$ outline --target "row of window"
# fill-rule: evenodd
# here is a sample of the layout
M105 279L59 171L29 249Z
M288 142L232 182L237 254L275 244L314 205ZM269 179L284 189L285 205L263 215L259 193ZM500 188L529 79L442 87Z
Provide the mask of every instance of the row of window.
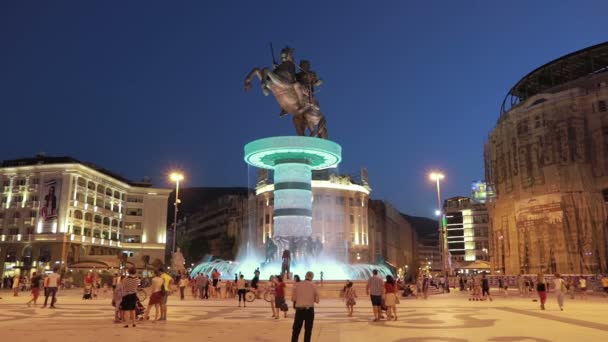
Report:
M23 212L17 211L10 213L0 212L0 219L8 218L19 219L23 217L24 218L33 218L37 217L37 211L31 210L31 211L27 212L29 211Z
M39 184L39 178L29 178L29 183L28 183L26 178L15 178L13 182L13 186L25 186L26 184L37 185ZM4 181L3 179L3 185L5 188L10 186L10 181L9 179L5 179Z

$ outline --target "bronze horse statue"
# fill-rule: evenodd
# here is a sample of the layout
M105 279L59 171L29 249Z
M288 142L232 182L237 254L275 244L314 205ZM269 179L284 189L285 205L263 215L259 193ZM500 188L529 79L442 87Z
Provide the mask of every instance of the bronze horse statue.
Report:
M301 71L296 74L296 67L293 54L293 49L286 47L281 52L281 64L274 66L273 70L266 68L261 69L257 67L253 68L245 79L245 91L251 90L251 80L256 75L260 80L263 93L267 96L271 91L281 108L281 117L289 113L293 114L293 122L296 129L296 133L300 136L306 135L307 128L311 137L328 138L325 117L321 112L318 103L314 98L314 87L319 85L323 82L317 78L315 73L310 70L310 62L302 60L300 66Z

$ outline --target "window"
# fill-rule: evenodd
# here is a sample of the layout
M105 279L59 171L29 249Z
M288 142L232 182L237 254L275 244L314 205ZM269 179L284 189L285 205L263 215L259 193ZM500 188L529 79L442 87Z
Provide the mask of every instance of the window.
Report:
M265 217L265 223L268 224L270 223L270 218L269 214L266 214Z
M352 206L350 207L354 206L354 199L353 198L349 198L349 206Z
M350 217L350 223L353 224L354 224L354 215L351 214Z
M3 182L3 186L6 187L10 186L10 181L8 180L4 180Z
M19 179L17 181L17 185L21 186L25 186L26 182L26 179L24 178Z
M139 208L129 208L127 211L127 215L134 216L143 216L143 209Z
M17 219L21 218L21 216L20 212L16 211L18 212L16 212L13 214L13 218Z
M35 218L37 216L37 212L32 210L31 212L30 210L30 214L29 217L31 218Z
M602 100L600 101L598 101L598 111L601 112L607 112L608 110L607 106L606 101Z
M126 201L132 203L143 203L143 196L127 196L127 197Z
M32 178L31 180L31 184L36 185L40 184L39 183L39 178Z
M37 202L38 200L38 195L33 195L29 197L29 201L32 202Z
M130 223L125 223L125 229L130 230L137 229L141 229L141 223L137 222L128 222Z

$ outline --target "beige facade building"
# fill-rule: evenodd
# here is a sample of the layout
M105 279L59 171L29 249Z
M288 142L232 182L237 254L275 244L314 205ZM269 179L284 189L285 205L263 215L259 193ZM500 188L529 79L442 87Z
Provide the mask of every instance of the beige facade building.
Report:
M496 197L488 206L490 217L491 260L495 270L501 270L508 274L544 272L577 273L606 272L608 254L607 217L606 202L608 198L608 71L608 42L564 56L533 71L517 83L510 91L504 103L501 115L485 146L486 178L494 188Z
M381 258L390 265L394 267L394 271L401 277L409 279L415 276L419 265L418 244L417 235L412 226L403 216L400 212L389 203L381 200L371 200L369 214L369 226L371 246L371 255L373 255L373 262L377 261Z
M131 182L104 169L67 157L39 157L4 161L0 167L1 197L0 220L0 266L4 277L20 270L27 272L37 269L48 269L58 266L69 268L85 267L102 269L117 266L121 255L126 254L128 261L138 266L143 265L144 260L164 259L164 254L167 230L167 199L171 190L152 188L149 182Z
M370 241L368 225L368 204L370 188L365 181L357 185L349 176L340 176L331 174L326 177L318 177L313 175L312 186L313 197L312 230L313 239L319 239L323 244L324 253L334 256L341 261L353 263L369 263L373 261L370 252ZM256 205L255 209L256 217L255 226L257 247L262 250L267 238L273 236L273 226L274 186L263 177L258 183L256 191Z

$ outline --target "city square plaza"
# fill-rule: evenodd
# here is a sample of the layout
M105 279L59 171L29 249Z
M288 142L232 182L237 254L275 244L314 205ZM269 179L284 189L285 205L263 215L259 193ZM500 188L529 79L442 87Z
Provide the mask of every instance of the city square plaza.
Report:
M506 297L495 292L494 301L469 301L466 293L435 294L426 299L407 297L398 306L398 320L373 322L370 301L358 287L359 296L353 317L347 317L343 301L337 298L322 298L316 309L312 341L441 341L454 342L477 341L605 341L608 337L608 298L595 294L584 300L567 298L564 311L559 311L554 294L550 292L545 311L541 311L535 295L523 299L514 290ZM120 341L289 341L294 312L290 307L287 318L272 319L269 304L261 298L252 302L245 308L237 307L237 300L225 299L197 300L188 295L182 302L176 292L169 298L168 322L139 321L137 327L123 328L123 324L114 324L110 290L94 300L82 300L82 290L60 290L56 309L41 308L44 298L40 297L38 306L27 307L28 293L23 292L17 297L6 291L1 292L0 309L0 330L3 341Z

